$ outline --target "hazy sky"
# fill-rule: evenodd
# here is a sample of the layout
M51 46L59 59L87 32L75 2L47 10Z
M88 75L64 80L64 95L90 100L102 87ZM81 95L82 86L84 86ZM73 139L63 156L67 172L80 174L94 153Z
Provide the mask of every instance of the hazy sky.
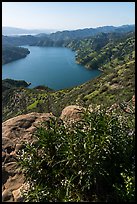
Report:
M2 26L7 26L31 29L54 29L58 30L73 29L83 28L94 27L109 25L117 26L127 24L135 24L135 2L2 2Z

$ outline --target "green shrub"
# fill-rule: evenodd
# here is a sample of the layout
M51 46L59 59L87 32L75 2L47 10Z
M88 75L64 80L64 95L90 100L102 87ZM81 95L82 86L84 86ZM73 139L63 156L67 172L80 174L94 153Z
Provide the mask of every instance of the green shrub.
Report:
M42 126L38 128L34 137L38 138L36 143L30 144L26 144L25 148L20 155L19 162L24 173L26 180L30 185L30 189L24 193L26 203L27 202L68 202L72 201L76 202L85 201L120 202L121 201L126 202L134 201L134 188L135 190L134 181L134 153L135 149L134 138L134 119L132 114L131 118L114 113L107 114L105 110L99 110L91 113L87 112L82 122L77 123L73 128L66 127L62 121L58 120L52 120L43 124Z
M30 109L36 108L37 104L38 104L38 100L36 100L26 108L28 109L26 110L32 110Z
M85 96L84 95L84 100L89 100L94 97L98 95L99 94L99 90L96 90L91 93Z

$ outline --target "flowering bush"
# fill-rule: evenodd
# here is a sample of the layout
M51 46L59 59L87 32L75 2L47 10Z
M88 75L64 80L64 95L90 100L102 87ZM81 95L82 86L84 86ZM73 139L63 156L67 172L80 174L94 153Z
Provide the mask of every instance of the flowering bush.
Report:
M40 127L37 130L34 136L37 140L34 144L26 144L25 149L20 153L19 162L26 179L30 186L30 189L26 192L24 192L25 202L63 202L72 201L76 202L85 201L118 202L122 201L126 202L134 201L135 192L134 175L135 161L134 120L133 115L128 116L126 115L120 115L117 113L111 113L107 114L105 110L97 110L99 111L87 112L83 120L75 125L73 128L67 128L62 121L53 119L45 123Z

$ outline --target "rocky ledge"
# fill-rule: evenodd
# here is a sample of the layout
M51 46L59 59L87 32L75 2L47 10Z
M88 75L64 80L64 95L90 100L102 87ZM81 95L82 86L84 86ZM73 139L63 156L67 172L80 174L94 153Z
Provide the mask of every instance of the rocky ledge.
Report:
M21 115L10 119L2 123L2 201L5 202L23 202L23 198L21 195L21 190L28 188L27 184L25 183L25 179L22 173L18 167L16 162L17 160L18 151L22 148L23 148L22 142L24 141L33 142L32 134L35 132L36 128L41 122L50 120L50 118L56 117L51 113L33 113L35 112L24 115ZM69 125L72 122L80 120L82 115L81 114L84 110L85 109L79 106L72 105L67 107L62 111L60 118L65 122L69 121Z

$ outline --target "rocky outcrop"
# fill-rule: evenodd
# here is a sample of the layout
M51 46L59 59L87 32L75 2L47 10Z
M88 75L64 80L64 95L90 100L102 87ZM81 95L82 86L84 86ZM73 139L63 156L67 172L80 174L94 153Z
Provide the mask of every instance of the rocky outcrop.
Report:
M41 122L50 120L50 118L54 118L56 117L51 114L53 113L31 113L24 115L20 115L3 122L2 127L2 201L5 202L23 202L23 198L21 195L21 190L25 189L28 187L26 183L25 182L24 176L21 171L17 165L17 159L18 151L23 148L22 142L25 141L30 142L28 143L34 142L32 135L35 131L37 126L38 126L42 123ZM73 105L66 107L62 112L62 113L60 117L65 123L72 124L73 122L77 122L81 120L82 118L82 114L85 109L82 107L74 105Z
M22 142L24 141L33 142L32 135L36 129L39 123L49 120L51 117L55 117L50 113L29 113L31 114L21 115L10 119L4 122L3 121L2 128L2 201L5 202L11 202L9 201L19 202L23 201L23 199L21 195L21 190L25 188L26 188L26 184L24 182L24 177L22 173L18 167L16 161L17 161L17 157L18 151L22 148L23 148Z

